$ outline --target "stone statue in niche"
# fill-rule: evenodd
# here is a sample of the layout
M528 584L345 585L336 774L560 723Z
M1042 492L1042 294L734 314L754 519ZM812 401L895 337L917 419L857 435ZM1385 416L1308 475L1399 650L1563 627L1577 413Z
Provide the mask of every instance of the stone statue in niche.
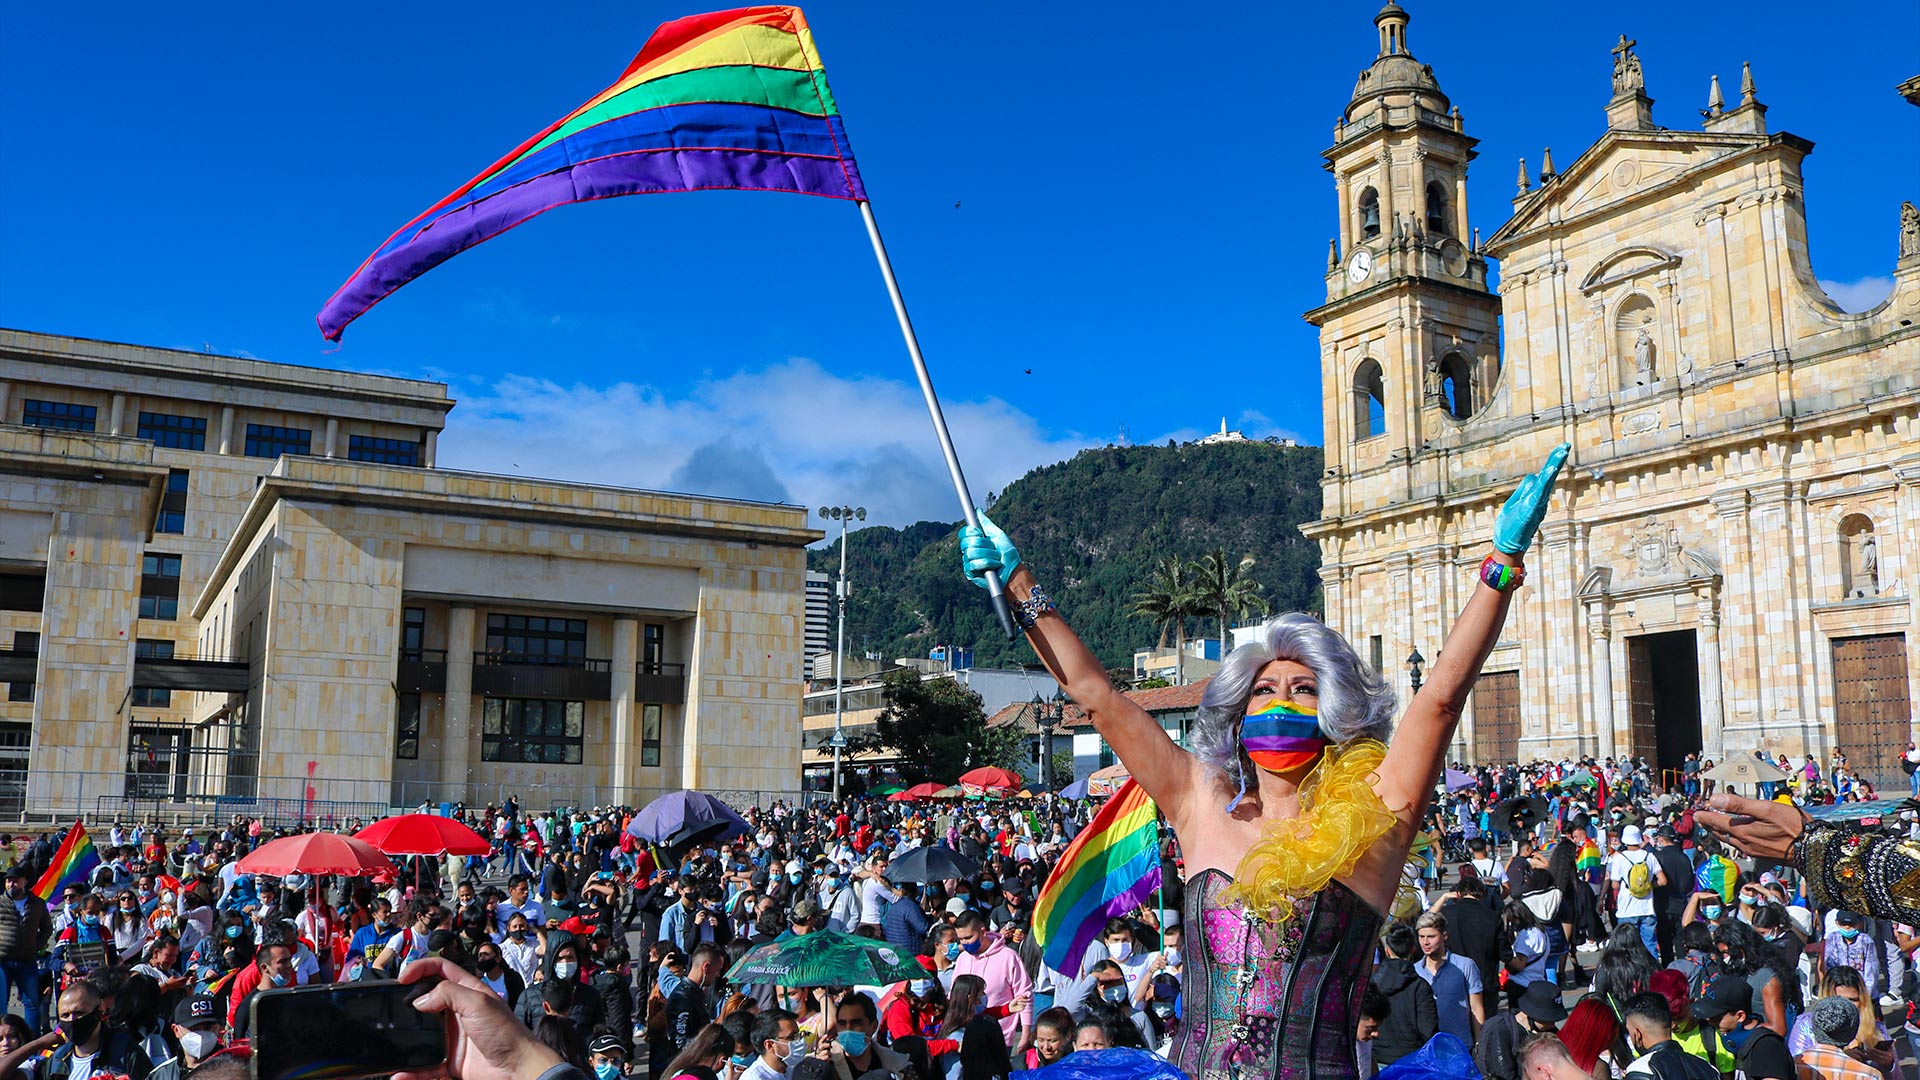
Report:
M1860 536L1855 547L1855 557L1854 592L1856 596L1874 596L1879 594L1877 543L1873 532L1867 532Z
M1650 323L1640 326L1635 338L1633 348L1633 360L1636 385L1648 385L1656 380L1654 361L1655 347Z
M1901 221L1899 255L1903 258L1920 255L1920 212L1911 201L1903 201L1901 209Z

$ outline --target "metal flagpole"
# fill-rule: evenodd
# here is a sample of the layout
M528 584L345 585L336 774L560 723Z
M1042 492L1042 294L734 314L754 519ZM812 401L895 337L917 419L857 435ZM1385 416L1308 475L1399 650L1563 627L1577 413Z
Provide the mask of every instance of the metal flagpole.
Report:
M900 290L869 202L863 199L858 203L907 348L909 353L967 525L979 527L979 519ZM988 594L999 623L1010 640L1020 636L1004 591L1004 585L997 572L989 571L984 575Z

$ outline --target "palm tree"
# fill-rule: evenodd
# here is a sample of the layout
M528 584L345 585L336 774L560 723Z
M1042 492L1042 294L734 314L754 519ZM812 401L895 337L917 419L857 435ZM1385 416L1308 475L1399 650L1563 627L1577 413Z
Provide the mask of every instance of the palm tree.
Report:
M1261 587L1250 575L1255 560L1249 555L1232 561L1222 549L1215 549L1202 557L1191 569L1202 604L1201 610L1218 617L1222 660L1227 654L1230 624L1233 615L1242 615L1257 608L1261 602Z
M1176 656L1181 657L1184 652L1186 620L1207 610L1193 580L1194 565L1176 557L1168 556L1157 560L1143 590L1135 595L1132 615L1152 620L1160 631L1159 646L1164 649L1169 629L1173 631L1176 642ZM1181 659L1179 670L1183 672L1185 661Z

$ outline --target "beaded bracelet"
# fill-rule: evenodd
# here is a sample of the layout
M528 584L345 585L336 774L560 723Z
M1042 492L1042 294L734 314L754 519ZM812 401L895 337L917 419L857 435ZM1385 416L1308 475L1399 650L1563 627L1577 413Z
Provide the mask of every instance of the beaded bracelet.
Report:
M1037 586L1030 591L1027 599L1016 604L1013 609L1014 618L1022 629L1031 630L1036 624L1041 615L1057 610L1052 600Z
M1525 568L1521 566L1514 566L1503 563L1490 555L1480 564L1479 579L1489 587L1501 592L1510 592L1522 585L1525 578Z

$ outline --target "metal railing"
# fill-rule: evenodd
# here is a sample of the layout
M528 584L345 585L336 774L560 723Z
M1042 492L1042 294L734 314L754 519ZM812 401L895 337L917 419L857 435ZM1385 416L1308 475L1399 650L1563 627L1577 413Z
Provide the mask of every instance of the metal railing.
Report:
M545 667L594 672L611 672L611 661L606 659L559 656L546 654L479 651L473 654L473 664L477 667L499 667L510 666Z

